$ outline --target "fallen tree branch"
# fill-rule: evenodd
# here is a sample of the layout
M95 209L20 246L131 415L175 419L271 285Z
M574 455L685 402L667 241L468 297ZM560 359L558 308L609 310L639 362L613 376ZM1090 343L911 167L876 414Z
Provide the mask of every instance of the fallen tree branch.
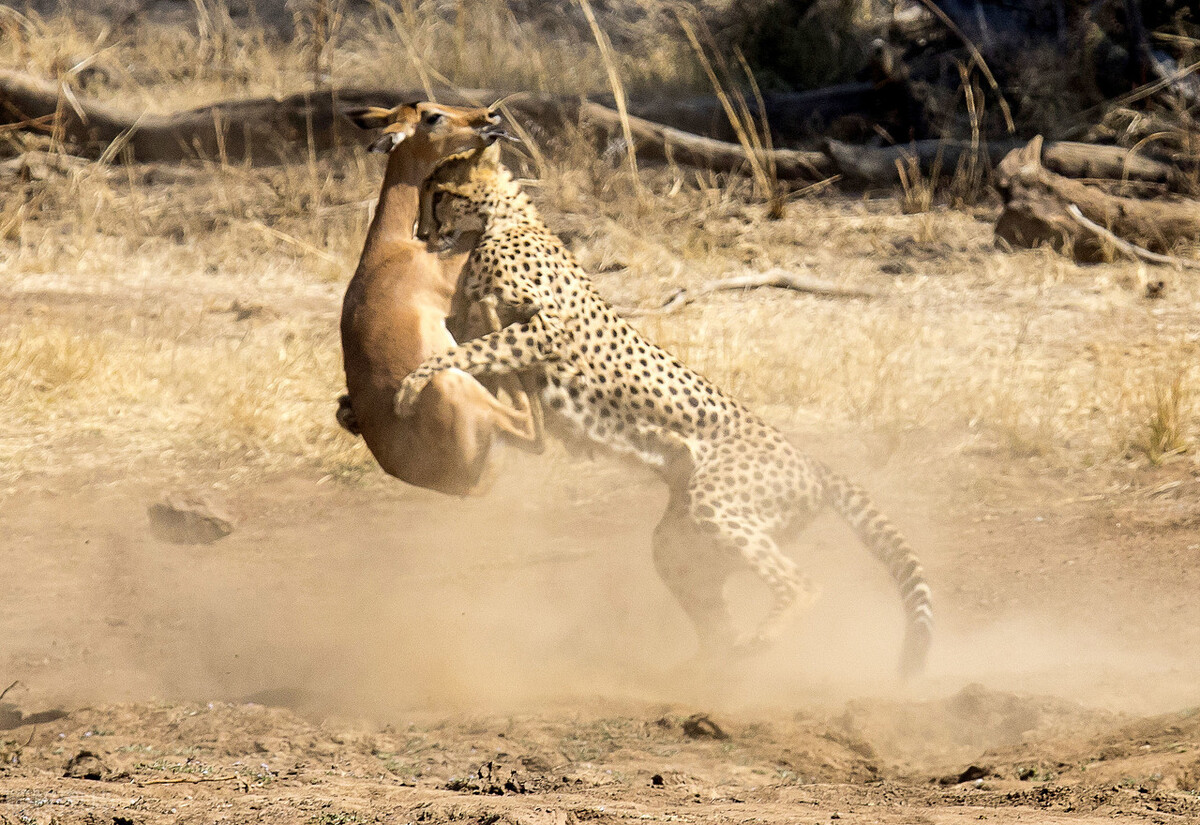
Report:
M632 116L627 120L639 155L655 159L710 168L716 171L734 171L748 165L750 161L744 148L740 144L717 140L690 133ZM821 180L836 173L828 156L819 152L776 149L759 152L763 159L773 161L778 178L782 180ZM617 133L621 126L621 119L617 112L595 103L585 102L580 106L580 121L598 123L607 131Z
M1066 211L1084 227L1110 243L1132 259L1139 259L1156 264L1176 266L1187 269L1200 269L1200 261L1181 258L1152 252L1123 239L1104 227L1088 219L1075 204L1069 204Z
M659 307L645 308L617 308L618 313L626 317L637 317L666 314L679 310L706 295L721 291L742 290L764 287L779 288L826 297L849 298L873 298L878 296L872 291L842 287L778 268L764 272L732 277L711 282L693 290L678 288Z
M1042 139L1036 136L1027 146L1008 155L997 168L997 185L1005 201L1005 206L996 224L996 236L1014 246L1030 247L1045 243L1071 254L1079 261L1105 261L1106 251L1100 238L1093 232L1084 228L1067 210L1073 204L1084 217L1128 242L1154 252L1167 252L1180 240L1193 241L1200 239L1200 204L1195 201L1149 201L1111 195L1101 189L1049 172L1042 163Z
M874 187L892 186L901 182L897 164L915 162L923 174L930 175L937 166L944 175L953 175L964 158L974 151L978 151L983 166L994 169L1011 152L1026 145L1026 141L999 141L974 146L968 141L935 140L931 139L884 147L863 146L831 140L826 141L826 150L838 171L856 185ZM1173 192L1190 192L1193 185L1186 175L1173 165L1118 146L1099 145L1067 141L1044 144L1041 159L1046 168L1064 177L1105 179L1163 184Z
M765 92L760 105L758 99L746 101L749 113L756 122L765 118L775 136L784 141L798 141L819 136L853 133L876 134L875 125L893 135L928 136L928 129L921 104L915 98L906 77L894 71L869 81L853 81L800 92ZM630 112L639 117L687 132L732 142L737 140L736 132L716 95L704 95L685 98L661 97L630 101ZM596 96L595 102L608 106L612 96Z
M48 116L54 120L54 130L73 152L95 158L120 139L136 161L175 161L191 159L274 162L292 154L294 145L310 145L321 151L338 143L353 144L363 139L340 113L346 107L395 104L396 98L416 99L425 97L419 90L397 90L388 94L372 90L315 91L296 94L278 100L269 98L227 102L165 115L133 115L102 103L71 95L71 106L60 106L60 84L20 72L0 71L0 102L9 117L33 123Z
M1163 184L1171 191L1186 193L1192 191L1193 183L1177 166L1120 146L1092 144L1069 141L1060 141L1044 144L1042 151L1042 161L1047 169L1064 177L1102 179Z
M342 114L345 109L363 106L389 106L429 96L419 89L401 90L346 89L305 92L279 99L267 98L226 102L165 115L133 115L95 101L75 98L72 106L60 107L60 85L15 71L0 71L0 101L14 124L32 128L52 119L71 151L89 157L114 156L121 147L127 148L135 162L199 159L276 163L290 158L298 145L321 151L340 145L360 144L365 138ZM638 156L712 168L717 171L736 171L748 164L748 157L740 145L695 135L632 116L628 122ZM520 116L552 134L562 133L566 123L579 123L601 133L617 135L623 130L620 114L600 104L566 98L530 96L510 104ZM834 174L829 159L820 152L774 150L771 154L781 179L820 180ZM451 104L480 104L502 96L490 90L440 90L438 99Z
M943 175L953 174L962 160L978 150L983 166L990 168L1010 151L1022 144L1006 142L988 145L972 145L969 141L927 140L884 147L863 146L845 143L831 139L825 142L825 149L837 169L850 182L862 187L887 187L902 183L898 162L906 165L913 161L924 175L931 175L937 166Z

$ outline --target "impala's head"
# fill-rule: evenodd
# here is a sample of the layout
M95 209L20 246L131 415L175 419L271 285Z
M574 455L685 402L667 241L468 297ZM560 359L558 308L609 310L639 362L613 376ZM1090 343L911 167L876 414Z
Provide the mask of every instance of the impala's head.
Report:
M359 128L380 130L380 136L372 145L371 150L390 153L402 146L410 155L435 167L446 160L490 145L500 138L510 138L500 124L500 116L487 108L447 106L429 102L418 102L389 109L370 107L348 111L347 115Z

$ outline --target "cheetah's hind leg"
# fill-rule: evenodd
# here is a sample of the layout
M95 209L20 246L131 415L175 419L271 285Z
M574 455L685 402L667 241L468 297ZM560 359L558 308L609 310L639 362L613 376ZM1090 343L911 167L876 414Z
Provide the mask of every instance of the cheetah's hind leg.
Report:
M820 589L806 576L800 573L795 563L781 552L773 538L764 534L750 536L750 543L741 549L743 557L751 569L767 585L773 601L766 615L755 629L741 636L734 645L734 654L741 656L760 652L775 642L794 622L798 615L808 610L820 595Z
M753 630L738 637L731 648L734 656L744 656L759 652L769 646L791 625L798 614L811 606L819 596L819 590L807 577L800 573L795 563L782 552L767 530L744 515L723 512L723 502L711 501L692 510L697 523L718 544L747 566L767 587L771 595L771 605L766 615Z
M698 638L699 648L698 661L706 665L716 665L728 660L733 652L736 635L724 593L724 586L729 576L736 568L738 559L712 540L712 534L701 531L682 509L672 505L654 531L652 542L656 570L692 623Z

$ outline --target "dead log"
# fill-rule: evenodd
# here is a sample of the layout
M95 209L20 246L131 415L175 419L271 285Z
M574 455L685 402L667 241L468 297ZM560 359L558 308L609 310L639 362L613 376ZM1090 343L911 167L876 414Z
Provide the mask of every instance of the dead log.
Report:
M861 139L874 134L875 125L898 137L922 136L926 129L922 107L914 97L906 80L891 80L883 82L851 82L800 92L766 93L763 100L766 117L777 143L833 134L845 140ZM631 112L640 117L690 133L731 142L736 140L736 134L719 99L715 95L677 99L658 98L630 103ZM755 101L747 100L747 106L756 124L760 122L761 114Z
M1176 165L1118 146L1062 141L1043 145L1042 161L1046 168L1064 177L1121 181L1131 181L1160 184L1174 192L1190 192L1192 188L1191 180Z
M73 152L96 158L111 147L126 149L135 161L174 161L199 158L274 163L294 157L297 146L322 151L339 144L350 145L364 138L341 114L344 109L368 105L389 106L427 96L420 90L393 91L350 89L299 93L282 99L257 99L227 102L171 114L135 116L104 104L64 94L57 84L17 72L0 71L0 120L31 126L47 116L58 121L54 127ZM747 155L740 145L694 135L638 118L629 119L639 156L711 168L717 171L735 171L747 165ZM584 127L607 134L620 132L620 115L607 107L570 98L526 97L510 104L519 115L539 124L545 132L561 133L566 122L583 123ZM820 153L776 149L773 156L780 179L819 180L831 174L829 160ZM438 99L448 103L489 103L502 95L482 90L439 91Z
M970 142L958 141L928 140L886 147L857 146L829 140L825 149L844 178L854 184L865 187L887 187L900 183L899 165L916 164L924 176L932 176L936 167L944 175L952 175L972 150ZM1188 192L1192 189L1191 179L1174 165L1121 147L1062 141L1044 145L1042 159L1046 168L1065 177L1143 182L1163 185L1171 191ZM979 145L979 154L986 168L993 168L1013 151L1026 144L1016 141L1003 141Z
M1192 200L1148 201L1111 195L1100 189L1049 171L1042 162L1042 139L1038 136L1022 149L1012 151L997 168L997 185L1006 204L994 230L997 237L1014 246L1027 247L1048 244L1083 261L1105 260L1105 240L1072 216L1068 209L1073 204L1083 217L1131 243L1154 252L1168 252L1178 241L1200 241L1200 203Z
M824 147L837 170L851 184L866 188L894 186L901 182L900 165L917 164L924 176L934 176L935 168L940 170L938 174L953 174L961 162L975 149L969 142L959 141L925 140L902 145L879 147L852 145L829 139ZM1000 144L981 144L976 148L985 168L990 168L1015 146L1007 142Z
M636 117L630 117L630 129L640 157L710 168L716 171L735 171L747 166L747 154L741 145L688 133ZM820 180L831 176L834 172L828 157L821 153L795 150L775 150L763 153L764 158L769 157L774 161L777 176L782 180ZM620 134L620 119L617 112L594 103L583 103L580 109L581 122L590 122L613 134Z
M227 102L171 114L134 116L126 111L64 92L57 83L12 71L0 71L0 121L17 122L52 116L57 122L51 126L74 153L96 158L110 148L127 150L136 161L151 162L201 158L274 163L295 155L295 146L311 146L320 152L340 142L350 144L363 140L340 113L343 108L372 105L389 106L403 99L421 99L425 94L416 90L389 93L358 90L304 92L281 99L256 99Z

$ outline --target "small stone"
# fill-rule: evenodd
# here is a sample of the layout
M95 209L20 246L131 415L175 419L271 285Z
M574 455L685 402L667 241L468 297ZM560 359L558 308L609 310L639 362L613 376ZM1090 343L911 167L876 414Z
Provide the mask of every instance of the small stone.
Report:
M84 750L75 755L67 764L64 771L64 777L97 781L103 779L109 772L99 756L93 752Z
M177 494L168 494L147 509L151 530L158 539L179 544L210 544L230 534L234 528L232 519L221 508L200 496Z
M994 774L990 768L976 765L971 765L958 775L956 784L979 781Z
M719 740L726 740L730 738L725 731L705 714L697 713L688 717L681 725L684 734L690 738L709 738Z

